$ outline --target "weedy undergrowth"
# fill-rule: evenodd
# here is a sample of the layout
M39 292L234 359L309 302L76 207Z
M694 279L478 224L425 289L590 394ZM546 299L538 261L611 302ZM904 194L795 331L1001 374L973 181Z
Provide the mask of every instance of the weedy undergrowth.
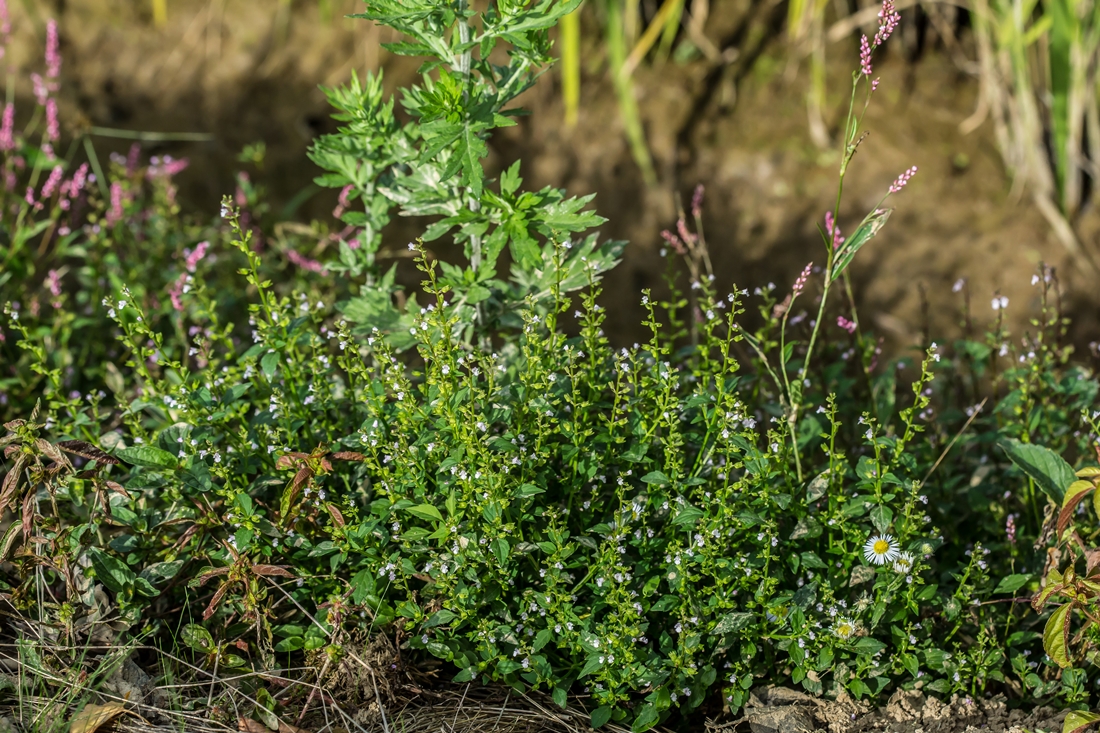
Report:
M703 189L667 238L670 273L664 294L641 293L649 338L631 346L614 345L606 332L600 279L621 246L587 232L601 220L558 190L522 191L518 164L491 180L481 164L490 130L511 122L513 100L550 61L547 31L575 2L500 2L479 13L461 2L371 3L365 16L408 35L394 50L427 57L419 84L402 92L408 122L399 121L376 76L328 92L344 126L312 148L325 184L340 189L339 229L298 234L306 253L267 233L249 182L223 203L221 222L195 247L136 263L132 281L107 266L88 319L118 353L74 361L88 383L113 380L111 399L73 397L47 346L69 316L64 302L45 315L8 304L8 331L25 355L13 378L25 413L7 422L0 504L17 516L0 535L7 601L75 646L108 621L115 633L175 635L203 669L279 669L304 661L326 671L354 653L354 640L371 633L391 634L408 656L443 660L458 682L490 682L584 700L597 727L614 720L640 731L699 713L737 712L756 684L798 685L813 694L882 700L897 688L1089 706L1090 656L1041 657L1043 618L1016 602L1039 591L1047 548L1061 538L1051 506L1075 477L1047 480L1051 455L1086 461L1097 439L1090 411L1099 387L1091 372L1071 363L1054 272L1044 268L1034 280L1041 314L1019 341L1004 329L1005 298L993 298L995 320L983 338L966 310L967 337L888 362L856 313L829 297L841 289L853 304L847 269L890 214L880 203L845 238L838 222L844 177L860 146L862 116L876 88L871 57L897 24L889 4L853 78L836 205L822 225L823 267L807 266L789 288L738 289L713 277L703 230ZM393 214L434 217L408 250L423 282L416 295L400 293L383 230ZM26 243L28 273L91 256L19 230L38 210L10 196L3 205L26 214L1 224ZM105 200L76 239L112 251L142 229L142 216L95 231ZM428 243L446 238L462 246L463 257L448 263ZM1049 616L1093 612L1080 596ZM749 304L760 310L759 327L742 327ZM916 170L909 169L883 195L900 193ZM1086 593L1062 571L1060 592Z

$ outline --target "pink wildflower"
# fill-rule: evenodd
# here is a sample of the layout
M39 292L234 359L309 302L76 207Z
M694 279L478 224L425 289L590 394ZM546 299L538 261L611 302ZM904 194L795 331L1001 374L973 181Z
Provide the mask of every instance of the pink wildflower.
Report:
M62 179L63 173L63 167L59 165L53 168L49 175L40 192L40 198L44 200L49 199L56 191Z
M140 144L135 142L130 147L126 160L126 170L128 176L133 176L137 169L140 159L141 148Z
M196 247L194 251L185 250L185 263L186 269L190 272L194 272L199 262L204 258L209 247L209 241L201 241Z
M890 36L896 28L900 20L900 16L895 7L893 0L883 0L882 7L878 15L879 19L879 27L872 44L876 47L881 46Z
M33 93L37 102L40 106L45 105L46 101L49 96L50 89L45 80L38 73L32 73L31 77L33 88Z
M903 172L894 182L889 189L889 193L897 193L901 191L909 181L912 176L917 172L917 167L914 166Z
M687 228L686 222L682 216L677 223L677 230L682 241L689 246L693 245L697 240L697 235L691 232Z
M69 196L77 196L83 189L85 185L89 168L87 163L83 163L74 174L69 187Z
M880 79L876 78L871 83L871 90L872 92L876 91L880 83Z
M299 268L313 272L322 273L326 270L323 265L317 261L306 257L294 250L290 249L287 252L287 258Z
M184 308L181 297L185 290L186 285L190 277L187 273L182 273L170 288L168 292L173 308L178 312L182 312Z
M866 76L872 75L872 52L866 35L862 35L860 45L860 61L862 73Z
M698 184L694 191L691 203L692 216L697 219L701 218L701 209L705 190L703 184Z
M58 118L58 109L56 101L52 98L46 100L45 108L46 110L46 138L51 142L57 141L60 136L60 130Z
M1011 545L1016 543L1016 533L1015 514L1008 514L1006 521L1006 532L1007 538Z
M342 189L338 198L338 203L333 212L333 217L339 219L347 209L349 202L349 196L354 187L349 184Z
M799 276L794 284L792 291L792 299L800 294L804 288L812 271L812 261L804 269Z
M841 234L839 226L835 221L831 211L825 212L825 224L826 232L831 236L833 247L836 250L846 240Z
M670 245L677 254L682 255L686 255L686 248L679 238L669 230L663 230L661 233L662 238Z
M854 333L857 327L856 323L847 319L840 315L837 319L837 325L846 331L850 334Z
M110 209L106 216L106 222L109 226L115 224L123 218L123 211L122 206L123 192L121 184L116 181L111 184L110 191Z
M61 59L59 48L58 30L56 20L50 19L47 24L46 46L45 57L47 68L47 77L51 79L56 79L60 76Z
M59 298L62 292L60 279L60 275L56 269L48 270L46 286L55 298Z
M14 135L14 106L11 104L7 104L4 109L0 126L0 151L9 151L13 150L15 146Z

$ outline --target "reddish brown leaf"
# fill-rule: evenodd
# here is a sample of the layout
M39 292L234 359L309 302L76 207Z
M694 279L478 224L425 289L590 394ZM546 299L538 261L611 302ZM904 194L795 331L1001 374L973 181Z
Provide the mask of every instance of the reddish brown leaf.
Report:
M7 445L4 449L4 454L5 458L11 458L11 456L21 451L21 445L15 444Z
M22 529L25 541L29 538L33 527L33 522L36 511L36 499L34 491L28 491L24 498L22 509Z
M120 461L97 447L84 441L76 440L69 440L56 443L57 447L66 452L86 458L90 460L94 460L101 464L119 465Z
M234 646L243 652L247 653L249 650L249 645L244 641L239 639L234 642Z
M238 722L238 730L242 733L270 733L269 729L263 724L249 718L239 717Z
M203 573L196 578L196 586L201 586L212 578L227 574L231 568L225 567L221 567L219 568L214 568Z
M19 480L27 455L22 453L16 459L12 468L5 477L0 488L0 511L4 510L13 505L12 500L17 490Z
M321 458L321 465L325 472L332 472L333 467L330 461L326 458Z
M206 609L204 610L203 615L204 621L209 619L216 611L222 599L227 592L229 587L229 583L223 583L215 593Z
M57 463L63 466L70 465L68 460L58 448L48 441L39 437L36 441L36 447L46 456Z
M1091 575L1093 570L1100 564L1100 549L1091 549L1085 551L1086 565L1086 575Z
M337 460L356 461L366 461L366 456L358 452L352 451L341 451L332 454L332 458Z
M281 577L292 578L296 577L284 567L275 565L261 564L256 564L252 566L252 572L257 575L264 576Z
M346 522L341 512L333 504L329 503L326 507L332 517L335 524L340 527L345 527Z
M17 419L4 423L3 427L9 431L14 431L18 428L26 424L26 421L22 419ZM1098 450L1098 456L1100 456L1100 450Z
M291 489L294 490L298 489L298 488L312 477L313 473L312 469L303 465L294 476L291 483Z
M121 485L116 482L112 481L107 481L106 486L112 491L123 496L128 499L132 499L132 497Z

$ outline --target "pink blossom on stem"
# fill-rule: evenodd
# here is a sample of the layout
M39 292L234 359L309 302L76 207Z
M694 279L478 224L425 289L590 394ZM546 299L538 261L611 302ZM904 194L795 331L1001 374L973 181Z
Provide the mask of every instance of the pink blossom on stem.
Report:
M1007 538L1010 544L1015 544L1016 540L1016 533L1015 514L1008 514L1006 521L1006 532Z
M69 190L69 196L77 196L84 188L87 178L89 168L87 163L83 163L74 174L71 180Z
M38 73L32 73L31 77L33 88L33 93L37 102L40 106L45 105L50 90L45 80Z
M168 294L174 309L178 312L182 312L184 308L181 297L184 291L185 286L189 279L188 273L182 273L169 290Z
M826 232L831 236L833 247L836 250L846 240L841 234L839 226L835 221L831 211L825 212L825 224Z
M60 275L56 269L52 269L48 271L47 278L47 287L51 293L55 298L60 297L62 292L61 288Z
M333 217L339 219L346 210L349 204L349 196L354 187L349 184L342 189L338 198L338 203L332 213Z
M56 79L60 76L61 59L59 48L58 30L56 20L50 19L47 24L46 46L45 57L47 69L47 77L51 79Z
M862 73L866 76L872 75L872 52L866 35L862 35L860 43L860 61Z
M837 319L837 325L846 331L850 334L854 333L857 327L856 323L847 319L840 315Z
M697 219L701 218L701 211L705 190L703 184L698 184L695 189L692 197L691 208L693 217Z
M912 176L917 172L917 167L913 166L900 175L889 188L889 194L897 193L901 191L909 181Z
M871 90L872 92L876 91L880 83L880 79L876 78L871 83Z
M46 113L46 137L50 142L54 142L58 140L60 136L60 128L58 118L58 109L56 101L52 98L48 98L45 105Z
M35 205L35 199L33 187L28 186L25 195L24 199L27 204L31 205Z
M812 262L808 263L795 282L792 291L792 299L800 294L804 288L812 271Z
M49 199L54 194L62 180L63 174L63 167L59 165L53 168L50 173L40 192L40 198L43 200Z
M306 257L294 250L290 249L286 253L288 259L295 265L300 268L309 271L319 273L323 273L325 270L324 266L319 262Z
M110 191L110 208L106 216L106 224L113 225L123 218L122 200L123 194L121 183L116 181L111 184Z
M186 269L190 272L194 272L198 264L205 256L210 245L208 241L202 241L196 247L193 252L185 249L185 263Z
M137 170L140 159L141 148L140 144L135 142L130 147L126 160L126 170L128 176L133 176Z
M890 36L896 28L900 20L900 16L895 7L893 0L883 0L882 7L878 15L879 21L879 27L872 44L876 47L881 46Z
M13 150L15 146L14 135L14 106L11 104L7 104L4 109L0 126L0 150L5 152Z
M697 241L697 235L689 231L687 227L686 222L682 216L677 223L677 228L680 238L686 245L691 246Z
M679 238L675 234L668 230L663 230L661 233L662 238L670 245L677 254L682 255L686 255L686 248Z

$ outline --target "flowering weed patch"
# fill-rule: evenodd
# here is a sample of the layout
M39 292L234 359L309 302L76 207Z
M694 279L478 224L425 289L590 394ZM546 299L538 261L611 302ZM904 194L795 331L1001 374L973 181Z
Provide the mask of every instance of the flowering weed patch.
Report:
M490 181L481 164L490 130L511 123L511 103L550 61L548 29L577 2L498 2L482 13L459 1L372 2L366 15L407 35L394 50L427 57L420 85L404 90L404 124L374 76L329 93L345 126L312 149L325 185L340 189L339 230L271 228L247 178L214 225L183 225L171 203L171 161L118 160L107 175L68 170L42 143L20 140L3 160L11 178L30 177L30 195L3 198L7 259L24 277L5 279L8 420L1 505L16 517L0 536L7 598L17 610L49 621L56 639L75 646L109 622L116 633L177 632L196 666L223 670L287 668L302 658L338 664L365 633L388 634L415 659L439 658L456 680L547 691L560 706L581 695L596 727L615 720L640 731L700 708L710 715L740 710L757 684L797 685L814 694L881 700L898 689L1087 706L1095 629L1093 587L1064 570L1040 598L1076 593L1046 620L1015 602L1038 592L1049 545L1059 545L1069 518L1085 490L1059 454L1081 462L1093 456L1096 379L1070 361L1051 271L1036 278L1042 306L1032 334L1017 342L1003 329L1004 300L996 298L991 333L888 363L853 311L829 296L841 288L853 303L847 268L890 216L880 203L844 237L836 208L822 222L822 268L807 265L788 288L741 289L715 282L701 225L702 188L668 240L668 297L642 292L650 338L631 347L613 347L605 333L600 280L622 247L587 232L601 220L559 190L523 191L518 165ZM888 3L854 76L840 177L859 151L862 111L873 101L872 55L897 23ZM393 214L431 217L423 238L398 251L384 247L383 229ZM411 255L423 278L421 291L405 296L385 259ZM1068 632L1070 611L1081 611L1079 637L1043 659L1043 624ZM428 247L446 235L466 248L461 263L443 262ZM747 307L759 308L761 325L750 332L739 324ZM916 171L910 168L883 195L899 194ZM1077 543L1092 572L1092 549Z

